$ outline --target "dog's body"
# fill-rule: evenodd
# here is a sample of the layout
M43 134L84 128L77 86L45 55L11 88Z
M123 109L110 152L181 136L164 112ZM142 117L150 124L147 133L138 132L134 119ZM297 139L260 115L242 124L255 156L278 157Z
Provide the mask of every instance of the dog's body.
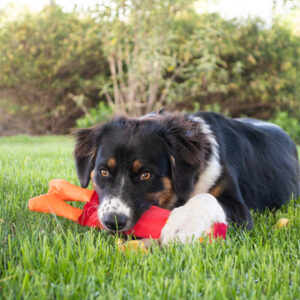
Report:
M97 191L101 196L101 203L98 210L100 221L107 229L124 231L130 229L144 212L152 205L156 205L173 210L167 223L162 232L161 240L164 244L177 237L183 242L188 242L194 237L198 237L215 222L234 222L239 226L252 227L253 223L249 209L278 208L292 196L299 196L299 166L296 146L283 130L273 124L251 119L230 119L215 113L202 112L195 114L186 115L165 113L154 114L137 119L118 118L100 127L78 131L75 153L78 174L82 186L87 187L91 173L94 169L94 183Z

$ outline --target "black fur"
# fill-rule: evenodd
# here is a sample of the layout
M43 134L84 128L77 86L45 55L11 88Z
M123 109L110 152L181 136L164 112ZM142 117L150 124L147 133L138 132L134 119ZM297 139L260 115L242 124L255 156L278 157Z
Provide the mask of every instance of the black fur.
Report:
M271 126L255 126L255 120L247 119L230 119L215 113L202 112L192 115L171 114L165 113L159 114L152 117L137 119L118 118L104 125L91 129L85 129L78 132L75 153L76 164L79 178L83 188L88 185L91 171L95 170L94 182L98 193L102 195L116 193L120 185L121 176L125 181L126 188L122 196L134 213L131 226L135 223L142 214L152 205L159 205L159 199L148 197L163 190L163 178L170 178L174 194L172 207L183 205L189 198L199 177L205 169L212 154L212 148L208 138L201 130L201 123L193 121L190 117L201 117L209 126L219 146L219 161L222 167L222 173L216 183L223 182L224 188L217 199L223 208L228 219L234 222L239 226L244 225L248 228L252 227L252 219L249 209L280 208L292 195L299 196L299 166L296 146L284 131L279 128ZM99 172L103 167L108 168L107 163L110 157L115 157L117 164L116 168L110 172L109 178L103 178ZM139 178L141 171L149 170L153 175L149 182L141 182ZM143 162L143 170L136 172L132 170L132 164L137 159ZM214 187L207 187L209 191Z

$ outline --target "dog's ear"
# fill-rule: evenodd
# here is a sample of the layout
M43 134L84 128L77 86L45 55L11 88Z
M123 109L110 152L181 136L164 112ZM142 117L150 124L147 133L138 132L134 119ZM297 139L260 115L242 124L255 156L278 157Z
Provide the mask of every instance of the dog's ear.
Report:
M90 180L90 176L95 164L95 160L98 148L96 130L94 129L82 129L75 132L76 143L74 153L76 165L77 173L81 186L85 188L88 186Z
M182 199L186 199L194 187L195 182L205 166L207 157L209 153L210 149L209 143L206 137L202 132L200 125L184 118L181 114L174 117L167 117L164 121L164 125L167 130L166 136L166 140L169 150L169 155L171 166L171 172L173 187L177 195Z

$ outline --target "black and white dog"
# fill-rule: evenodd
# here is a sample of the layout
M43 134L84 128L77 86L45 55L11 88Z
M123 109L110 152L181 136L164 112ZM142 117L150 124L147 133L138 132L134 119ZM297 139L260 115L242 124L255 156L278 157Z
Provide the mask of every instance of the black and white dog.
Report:
M254 226L249 208L262 211L266 208L278 208L291 198L299 196L299 164L296 146L287 134L279 127L270 123L251 119L231 119L215 113L207 112L201 112L194 114L180 114L164 113L147 115L136 120L124 117L117 118L110 122L94 128L80 130L77 134L77 143L75 149L76 166L81 185L85 187L89 184L90 176L93 170L93 181L101 202L98 209L98 215L102 224L110 231L128 231L151 205L155 205L172 210L169 220L163 229L160 240L164 244L177 239L185 243L200 236L215 222L233 222L248 229Z

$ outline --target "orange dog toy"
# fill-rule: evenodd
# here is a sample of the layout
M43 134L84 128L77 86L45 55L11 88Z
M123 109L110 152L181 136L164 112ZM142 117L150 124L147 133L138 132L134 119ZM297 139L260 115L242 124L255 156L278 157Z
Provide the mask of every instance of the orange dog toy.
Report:
M89 202L94 192L93 190L85 189L72 184L64 180L56 179L49 182L49 187L48 194L38 196L29 200L28 206L30 210L40 212L47 213L51 213L55 215L70 219L77 222L83 211L82 209L74 207L64 201Z
M95 191L82 188L74 185L64 180L57 179L49 182L49 189L48 194L43 195L30 199L28 205L30 210L39 212L48 213L67 218L76 222L83 226L87 226L96 227L101 229L105 229L100 222L98 217L97 210L99 203L99 197ZM141 238L146 238L159 239L161 232L169 217L170 211L165 209L154 206L151 206L150 209L145 212L132 229L123 234L129 234ZM215 223L209 235L213 238L221 237L221 238L225 239L228 226L225 224ZM74 201L85 202L83 209L77 208L65 202L66 201Z

